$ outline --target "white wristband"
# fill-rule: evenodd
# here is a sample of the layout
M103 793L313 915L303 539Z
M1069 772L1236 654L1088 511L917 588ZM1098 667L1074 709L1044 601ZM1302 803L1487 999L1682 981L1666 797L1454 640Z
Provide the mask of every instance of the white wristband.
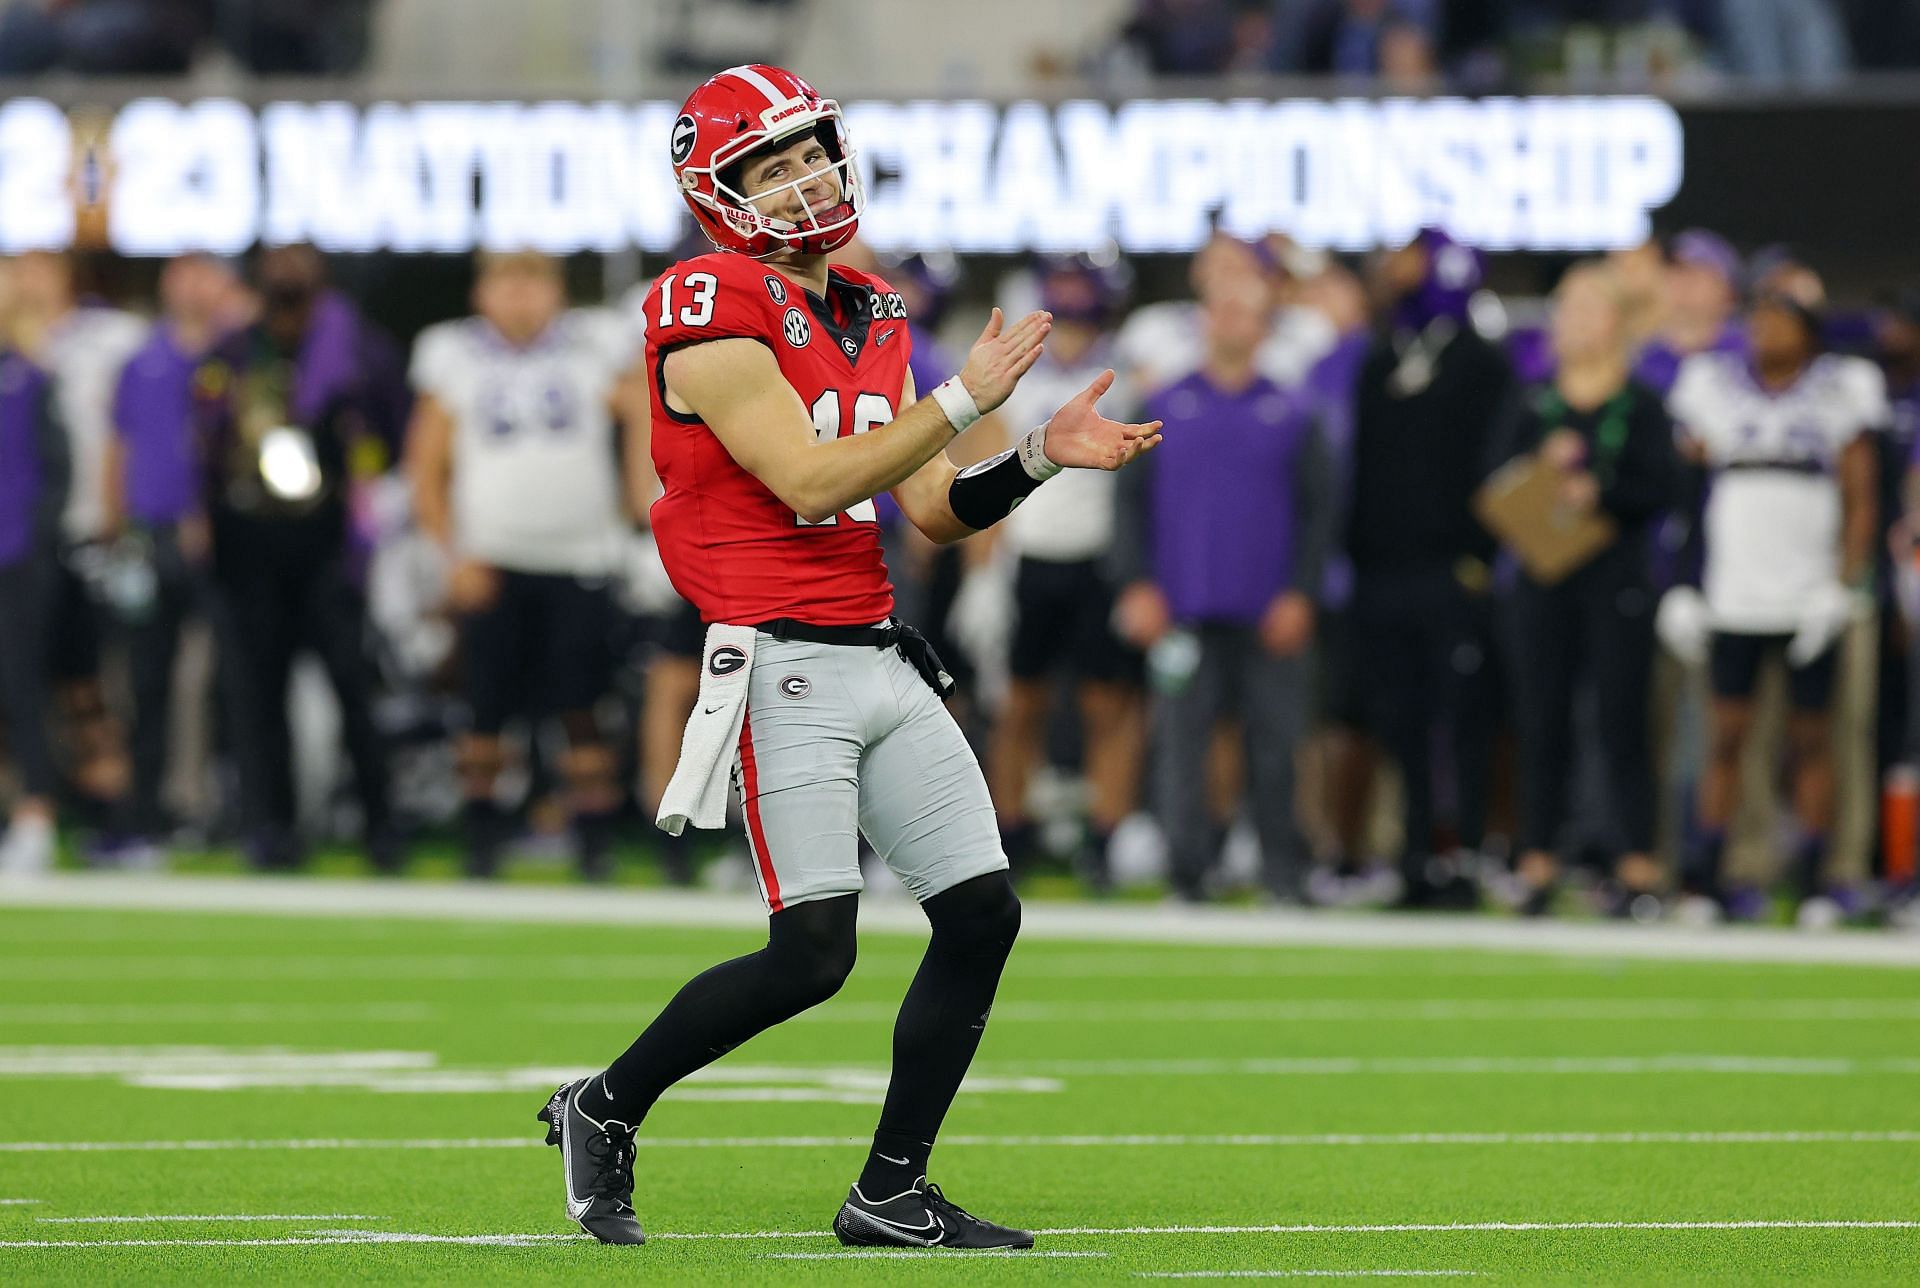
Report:
M1057 474L1064 468L1047 457L1044 450L1044 445L1048 422L1028 432L1020 441L1017 447L1018 458L1025 473L1036 482L1043 482Z
M956 434L964 430L980 419L982 414L958 375L950 378L934 388L930 395L942 409Z

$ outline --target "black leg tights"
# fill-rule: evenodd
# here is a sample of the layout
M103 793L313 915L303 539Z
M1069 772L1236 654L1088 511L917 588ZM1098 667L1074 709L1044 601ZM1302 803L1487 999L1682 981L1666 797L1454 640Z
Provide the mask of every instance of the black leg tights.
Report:
M582 1107L593 1116L637 1126L666 1089L764 1030L830 998L838 991L855 963L857 896L848 895L790 906L769 917L769 943L760 951L714 966L685 985L647 1029L587 1091Z
M891 1079L872 1152L860 1179L862 1192L875 1199L903 1192L925 1173L933 1142L982 1038L999 979L1020 927L1020 904L1006 871L970 879L925 901L922 906L933 928L929 946L903 1003L895 1028Z

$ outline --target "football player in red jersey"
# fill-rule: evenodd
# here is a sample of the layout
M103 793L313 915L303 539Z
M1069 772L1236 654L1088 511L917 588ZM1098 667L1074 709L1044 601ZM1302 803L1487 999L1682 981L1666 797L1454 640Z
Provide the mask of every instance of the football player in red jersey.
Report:
M651 520L668 574L709 625L701 693L661 815L662 826L721 825L729 770L742 801L756 874L770 914L767 947L697 976L605 1072L559 1088L540 1115L565 1157L569 1216L606 1243L643 1241L632 1203L635 1130L664 1090L761 1031L833 996L854 964L859 831L921 901L933 933L894 1030L892 1079L868 1161L833 1224L843 1244L1030 1248L1033 1235L970 1216L925 1179L932 1144L980 1039L1021 916L980 767L940 700L951 683L918 633L896 622L871 499L889 489L910 521L936 541L953 542L997 522L1062 467L1116 469L1158 442L1157 426L1114 423L1094 410L1114 375L1109 370L1007 452L961 471L943 453L955 434L1002 402L1039 355L1051 319L1037 312L1008 325L995 310L959 374L920 399L906 370L910 343L903 304L880 278L826 262L855 232L864 196L838 106L790 71L755 64L726 70L694 90L673 128L669 151L684 198L719 252L680 262L657 279L646 306L652 457L664 488Z

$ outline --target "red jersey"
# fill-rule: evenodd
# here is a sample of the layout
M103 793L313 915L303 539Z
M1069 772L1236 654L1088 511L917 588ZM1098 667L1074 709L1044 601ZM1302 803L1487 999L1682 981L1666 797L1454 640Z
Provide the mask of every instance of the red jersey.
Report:
M774 269L739 253L713 253L679 262L655 281L646 299L646 359L652 391L652 459L665 491L651 508L651 522L664 566L678 592L696 607L704 621L750 624L788 617L818 625L869 625L887 618L894 599L883 561L875 506L870 500L816 524L808 524L736 461L702 420L667 407L663 359L676 348L722 338L748 338L766 345L810 414L821 440L865 432L896 417L908 370L910 335L901 298L878 277L838 266L831 268L827 299L818 298Z

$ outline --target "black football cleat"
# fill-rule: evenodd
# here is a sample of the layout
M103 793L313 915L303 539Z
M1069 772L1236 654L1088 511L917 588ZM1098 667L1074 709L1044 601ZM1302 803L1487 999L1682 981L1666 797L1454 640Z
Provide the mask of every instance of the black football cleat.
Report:
M591 1079L583 1079L559 1087L536 1118L549 1125L545 1143L562 1148L568 1217L604 1244L639 1245L646 1239L631 1202L634 1187L635 1127L615 1121L595 1121L577 1105L577 1093Z
M1036 1238L1030 1231L1008 1228L976 1217L945 1198L938 1187L921 1178L912 1189L882 1200L868 1199L856 1183L833 1222L833 1231L845 1246L896 1247L941 1247L959 1249L1031 1249Z

